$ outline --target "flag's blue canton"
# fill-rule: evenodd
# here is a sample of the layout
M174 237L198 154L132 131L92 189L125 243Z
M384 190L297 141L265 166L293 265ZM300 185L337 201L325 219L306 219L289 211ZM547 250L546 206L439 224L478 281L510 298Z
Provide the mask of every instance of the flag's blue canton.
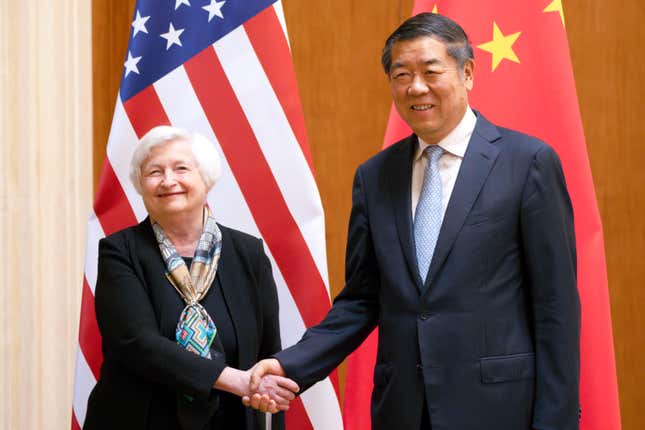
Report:
M190 6L176 0L137 0L133 20L135 20L138 12L141 17L149 17L145 23L147 33L140 31L135 35L132 27L126 60L130 56L135 59L141 57L136 63L137 72L131 71L126 74L127 68L124 67L120 91L121 99L125 101L156 81L266 8L277 0L226 0L220 10L223 17L213 16L209 22L209 12L202 7L212 5L212 0L189 0ZM179 37L182 47L175 43L167 49L168 41L160 36L169 32L171 23L175 31L184 30ZM177 2L181 4L175 9Z

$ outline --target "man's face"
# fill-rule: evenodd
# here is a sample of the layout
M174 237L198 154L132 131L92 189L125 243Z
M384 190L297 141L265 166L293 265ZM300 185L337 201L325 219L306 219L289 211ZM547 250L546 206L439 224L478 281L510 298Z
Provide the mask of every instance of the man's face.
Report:
M397 110L402 118L421 139L430 144L437 143L454 129L463 117L468 103L467 92L472 89L474 64L471 60L465 64L462 73L459 72L457 62L448 53L444 43L432 37L422 36L414 39L396 42L391 49L391 64L389 78L393 100Z

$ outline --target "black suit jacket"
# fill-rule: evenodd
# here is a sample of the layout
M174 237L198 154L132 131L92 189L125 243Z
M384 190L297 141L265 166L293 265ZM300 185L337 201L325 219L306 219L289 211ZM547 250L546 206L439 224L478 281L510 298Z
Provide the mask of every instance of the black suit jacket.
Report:
M411 215L411 178L413 155L418 139L413 135L384 150L359 167L355 177L347 247L346 285L323 322L307 331L298 344L276 355L289 376L306 388L329 372L378 325L379 333L372 402L372 425L374 429L419 429L423 407L427 405L433 430L573 430L578 428L579 339L579 302L576 285L576 256L572 209L558 157L549 146L527 135L495 126L479 115L451 195L425 285L418 276Z
M148 218L140 224L120 231L101 240L99 244L98 278L95 293L97 319L102 336L104 358L99 379L89 399L84 429L178 429L176 401L177 393L189 394L199 403L216 402L219 392L211 388L226 364L222 356L212 349L213 360L204 359L178 346L175 340L175 328L184 303L165 276L166 270ZM278 318L278 300L270 265L259 239L219 225L222 233L222 248L215 281L219 283L231 316L237 339L239 368L245 369L281 348ZM245 412L246 429L264 429L264 415L247 408ZM284 414L274 416L273 428L284 429ZM210 291L201 302L209 312Z

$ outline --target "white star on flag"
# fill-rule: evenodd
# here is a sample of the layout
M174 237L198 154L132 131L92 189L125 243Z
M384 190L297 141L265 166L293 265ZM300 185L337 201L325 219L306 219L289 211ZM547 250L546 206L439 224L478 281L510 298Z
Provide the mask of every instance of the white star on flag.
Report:
M142 57L141 56L137 57L133 57L131 53L129 50L128 54L128 58L124 64L125 69L125 77L127 77L131 71L137 74L141 74L140 73L137 66L138 62L140 61Z
M170 23L168 32L159 36L167 40L167 44L166 49L168 50L172 45L176 44L182 46L181 39L180 41L180 36L184 31L184 29L174 29L172 23Z
M222 1L218 2L217 0L210 0L210 4L202 7L202 9L203 9L209 12L209 15L208 22L210 22L214 16L219 16L217 17L224 19L221 9L226 2L227 1Z
M141 16L139 11L137 10L135 19L132 23L132 28L133 26L134 30L132 37L133 39L138 33L139 32L148 33L147 29L145 26L146 22L149 20L150 16L143 17Z
M186 6L191 6L189 0L176 0L175 3L175 10L176 10L183 4L188 5Z

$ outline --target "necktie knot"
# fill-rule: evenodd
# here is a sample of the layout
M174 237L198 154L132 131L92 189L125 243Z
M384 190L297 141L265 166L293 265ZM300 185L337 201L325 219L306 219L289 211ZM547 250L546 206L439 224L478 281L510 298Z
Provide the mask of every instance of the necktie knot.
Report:
M426 154L426 156L429 162L428 164L436 164L443 153L443 148L435 144L436 145L430 145L424 150Z

